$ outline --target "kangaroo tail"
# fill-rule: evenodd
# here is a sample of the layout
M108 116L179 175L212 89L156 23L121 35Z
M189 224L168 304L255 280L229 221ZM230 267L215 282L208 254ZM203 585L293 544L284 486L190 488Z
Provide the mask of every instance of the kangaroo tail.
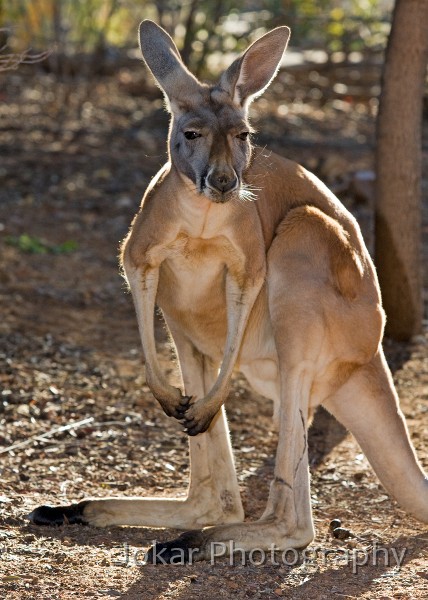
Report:
M403 509L424 523L428 523L428 479L417 459L399 403L391 375L381 349L370 363L358 369L342 387L323 404L354 435L386 490L397 500Z

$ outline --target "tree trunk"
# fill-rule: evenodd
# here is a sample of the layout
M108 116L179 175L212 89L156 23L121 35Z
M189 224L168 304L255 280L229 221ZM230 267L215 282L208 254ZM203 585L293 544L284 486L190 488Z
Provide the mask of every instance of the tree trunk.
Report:
M192 42L194 38L194 21L199 0L192 0L190 4L189 10L186 21L185 30L185 35L183 44L182 48L180 52L184 64L188 67L190 66L190 58L192 50Z
M421 263L421 162L422 104L428 52L428 0L396 0L391 31L387 47L377 125L376 169L377 173L376 196L376 246L375 255L384 305L387 316L387 333L397 339L407 339L421 331L423 314L423 285Z

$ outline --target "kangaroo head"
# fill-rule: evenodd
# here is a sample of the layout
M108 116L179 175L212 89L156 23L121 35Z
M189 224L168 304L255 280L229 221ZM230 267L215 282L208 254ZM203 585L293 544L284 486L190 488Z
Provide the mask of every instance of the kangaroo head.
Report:
M250 127L248 121L248 107L251 101L265 90L275 76L290 35L290 29L284 26L274 29L256 41L224 72L216 85L210 86L201 83L187 70L171 37L161 27L146 19L140 24L139 37L141 50L146 63L163 91L172 117L169 136L169 155L171 163L181 176L191 181L198 193L203 194L214 202L224 202L236 196L246 197L247 193L243 176L251 158Z

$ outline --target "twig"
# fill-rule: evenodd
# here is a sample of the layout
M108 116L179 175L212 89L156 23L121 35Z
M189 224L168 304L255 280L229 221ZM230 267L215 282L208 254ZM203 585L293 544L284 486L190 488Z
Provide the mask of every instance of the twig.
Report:
M93 422L95 417L88 417L88 418L65 425L51 430L43 434L34 436L22 442L17 443L2 450L0 450L0 455L14 450L20 448L30 445L38 441L42 441L58 433L61 433L73 429L75 429Z
M10 53L2 54L8 47L8 41L0 48L0 73L5 71L17 69L20 64L34 64L42 61L49 57L52 53L52 50L49 50L31 55L31 49L28 49L20 53ZM0 28L0 33L4 33L6 34L10 31L6 28Z
M20 54L12 54L0 55L0 72L8 70L13 70L17 69L20 64L34 64L40 62L44 60L52 54L51 50L36 54L30 54L30 50L27 50Z

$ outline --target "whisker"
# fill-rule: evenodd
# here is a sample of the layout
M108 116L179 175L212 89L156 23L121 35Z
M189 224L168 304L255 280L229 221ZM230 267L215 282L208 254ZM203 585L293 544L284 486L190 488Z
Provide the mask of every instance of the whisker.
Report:
M239 199L243 201L247 201L251 202L257 200L258 196L256 192L260 191L260 188L257 188L253 186L246 184L244 184L241 188L239 192Z

